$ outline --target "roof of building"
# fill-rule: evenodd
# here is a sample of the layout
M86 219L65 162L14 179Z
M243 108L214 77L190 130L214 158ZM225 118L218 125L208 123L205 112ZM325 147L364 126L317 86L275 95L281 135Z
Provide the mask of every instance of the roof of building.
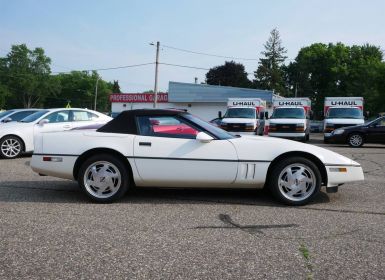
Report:
M202 84L187 83L173 82L169 81L169 89L168 98L169 102L184 102L188 103L201 102L227 102L227 98L260 98L268 102L272 102L273 96L274 95L273 91L267 90L263 90L244 88L233 87Z

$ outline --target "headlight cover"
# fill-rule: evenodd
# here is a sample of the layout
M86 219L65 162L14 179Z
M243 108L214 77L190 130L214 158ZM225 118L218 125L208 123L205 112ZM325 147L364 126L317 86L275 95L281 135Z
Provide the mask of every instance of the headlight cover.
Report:
M344 129L337 129L333 131L333 134L338 135L343 134L344 133Z

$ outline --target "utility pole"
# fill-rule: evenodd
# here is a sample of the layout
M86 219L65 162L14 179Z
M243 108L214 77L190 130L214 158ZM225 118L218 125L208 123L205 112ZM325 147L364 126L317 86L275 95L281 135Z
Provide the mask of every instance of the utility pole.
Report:
M158 82L158 75L159 57L159 51L160 43L161 42L157 41L156 46L156 54L155 71L155 76L154 93L154 108L158 107L157 106L157 100Z
M95 112L97 108L97 101L98 87L98 83L101 78L101 76L98 76L96 81L95 92L94 104L94 108Z

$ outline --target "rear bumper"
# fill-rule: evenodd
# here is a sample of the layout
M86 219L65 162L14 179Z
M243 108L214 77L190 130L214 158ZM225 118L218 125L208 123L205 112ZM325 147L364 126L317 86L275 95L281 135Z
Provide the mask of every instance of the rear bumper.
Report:
M364 175L362 167L358 165L353 165L349 166L343 165L335 165L329 164L331 165L325 165L328 178L327 188L335 187L341 185L345 183L351 182L360 181L364 180ZM346 169L346 172L340 172L336 170L341 169L339 168Z
M56 177L65 179L74 180L73 173L75 163L78 157L76 156L63 156L51 155L55 157L61 158L62 162L44 161L43 158L45 156L51 156L49 155L37 155L33 154L31 161L31 167L33 171L39 174Z

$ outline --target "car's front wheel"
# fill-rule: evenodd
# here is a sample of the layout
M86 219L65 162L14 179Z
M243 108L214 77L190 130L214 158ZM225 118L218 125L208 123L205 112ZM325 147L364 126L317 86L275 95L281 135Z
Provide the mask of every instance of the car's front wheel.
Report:
M119 159L109 154L102 154L93 156L86 160L81 166L79 171L78 180L80 186L91 199L96 202L103 202L105 203L112 202L122 197L127 191L129 187L129 173L124 163Z
M3 158L8 159L12 159L17 157L23 152L24 146L22 141L18 137L14 136L5 136L7 137L3 137L0 141L0 157Z
M350 135L348 139L348 142L351 147L360 147L364 144L364 140L362 135L358 133L354 133Z
M316 196L320 189L321 185L321 175L317 166L311 161L302 157L294 157L292 158L288 158L281 161L274 166L270 174L269 183L270 190L275 197L282 202L289 205L302 205L306 204Z

